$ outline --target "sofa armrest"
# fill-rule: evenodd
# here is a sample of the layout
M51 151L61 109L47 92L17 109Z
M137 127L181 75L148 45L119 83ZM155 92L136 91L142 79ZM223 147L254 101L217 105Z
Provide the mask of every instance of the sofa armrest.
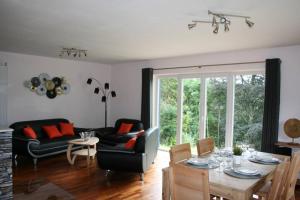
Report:
M26 136L20 135L17 135L13 136L13 153L16 154L24 155L28 155L33 156L31 155L30 146L34 144L35 145L39 145L40 143L40 141L36 139L27 138Z

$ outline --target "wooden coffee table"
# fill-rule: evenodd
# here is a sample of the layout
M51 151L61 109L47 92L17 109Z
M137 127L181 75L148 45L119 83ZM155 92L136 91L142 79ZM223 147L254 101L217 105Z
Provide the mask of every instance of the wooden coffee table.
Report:
M74 165L75 160L77 156L86 156L87 158L87 165L89 166L90 161L90 157L92 157L92 159L94 159L96 154L96 145L99 141L100 140L96 137L92 137L85 141L83 139L79 139L71 140L68 142L67 156L68 162L72 165ZM73 144L74 145L79 145L83 146L83 149L72 151Z

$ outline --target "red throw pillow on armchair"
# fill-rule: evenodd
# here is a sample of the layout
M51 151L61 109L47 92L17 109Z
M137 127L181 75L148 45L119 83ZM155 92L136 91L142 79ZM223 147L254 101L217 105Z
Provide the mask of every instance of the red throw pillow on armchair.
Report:
M29 126L28 126L24 128L23 127L23 131L24 135L28 137L29 138L33 139L37 139L37 136L34 130Z
M125 148L126 149L133 149L135 146L136 142L138 138L139 137L143 135L144 134L144 130L142 130L138 132L135 137L131 138L127 143L126 142L124 146Z
M131 129L133 126L133 124L123 123L122 122L117 132L117 134L125 134L129 133Z
M72 136L76 133L74 133L74 128L73 123L65 123L61 122L60 124L59 122L60 131L62 135L71 136Z
M50 139L57 138L57 137L61 137L63 136L60 132L55 125L50 125L48 126L43 126L42 128L46 133Z
M138 137L136 136L132 138L126 143L125 142L125 146L124 144L125 149L133 149L136 143L136 141Z

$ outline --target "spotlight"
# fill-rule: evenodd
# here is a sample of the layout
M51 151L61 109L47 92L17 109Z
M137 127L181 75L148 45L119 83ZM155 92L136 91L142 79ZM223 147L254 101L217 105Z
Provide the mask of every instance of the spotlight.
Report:
M112 97L116 97L116 92L115 91L111 91L111 93Z
M94 93L97 94L99 93L100 89L98 87L94 89Z
M107 91L109 88L109 83L105 83L104 86L104 87Z
M106 102L106 96L102 96L101 102L102 100L102 102Z
M87 83L88 84L90 85L92 83L92 79L90 78L88 78Z
M70 51L67 51L68 56L70 56Z
M215 16L214 14L212 22L212 26L216 26L217 25L217 21Z
M217 34L219 29L219 25L217 23L216 26L214 30L213 31L214 34Z
M190 30L196 26L196 23L192 23L194 24L188 24L188 29Z
M224 31L227 32L229 31L229 25L230 24L226 23L224 25Z
M245 22L250 28L254 26L254 22L249 21L246 17L245 20Z
M88 53L84 52L85 57L88 55L86 54Z
M76 57L77 55L77 53L74 53L73 56Z

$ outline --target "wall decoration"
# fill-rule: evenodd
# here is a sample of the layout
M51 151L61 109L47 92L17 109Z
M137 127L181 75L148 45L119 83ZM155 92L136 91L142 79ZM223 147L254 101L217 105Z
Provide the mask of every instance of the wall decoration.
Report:
M32 77L31 79L24 82L24 86L30 90L30 91L34 92L40 96L44 96L45 94L48 98L52 99L56 97L58 95L67 94L70 92L71 88L64 77L56 77L52 78L46 73L41 73L40 75L36 77Z

